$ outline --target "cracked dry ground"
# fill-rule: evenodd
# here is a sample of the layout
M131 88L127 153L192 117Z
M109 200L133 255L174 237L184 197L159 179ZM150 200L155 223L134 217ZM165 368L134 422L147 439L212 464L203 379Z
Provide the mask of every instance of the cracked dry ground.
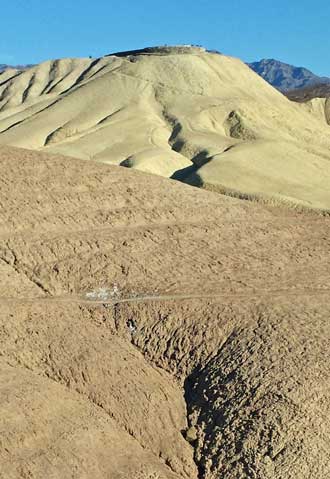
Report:
M219 478L322 479L330 476L329 317L330 218L262 206L203 191L169 180L121 168L4 147L0 151L1 178L0 287L0 479L24 478L149 479ZM120 292L120 300L88 301L86 294L102 288L113 289L115 284Z

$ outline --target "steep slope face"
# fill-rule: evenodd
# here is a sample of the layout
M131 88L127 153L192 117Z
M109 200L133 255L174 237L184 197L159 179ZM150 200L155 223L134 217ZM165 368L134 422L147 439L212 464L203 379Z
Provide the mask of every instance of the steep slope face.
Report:
M303 108L318 118L319 120L327 125L330 125L330 102L329 98L316 97L306 101L302 101L300 104L301 108Z
M298 102L301 106L314 115L323 122L330 126L330 85L326 84L319 84L317 85L303 88L296 90L291 90L286 92L286 96L292 101Z
M207 53L202 49L186 47L180 50L170 48L117 56L113 55L99 59L63 60L42 64L12 78L4 78L0 86L0 143L66 154L81 158L131 167L211 188L223 192L236 192L319 208L330 208L329 182L330 178L329 156L330 140L328 125L298 105L289 101L238 60L214 53Z
M282 91L288 91L311 86L322 83L330 83L330 78L317 76L309 70L302 67L298 67L272 59L262 59L260 61L249 63L249 67L274 87Z
M87 479L91 477L101 479L108 477L151 479L158 477L173 479L186 476L178 476L160 459L146 448L142 447L131 432L127 432L101 407L61 384L58 378L53 382L50 377L28 369L26 361L19 365L7 359L1 362L0 387L0 419L2 430L0 449L1 470L0 477L5 479L32 478L42 478L50 475L55 478L78 478ZM192 471L188 477L195 477Z
M1 100L0 107L1 111L6 111L12 108L15 113L15 108L22 107L25 103L30 106L36 101L45 100L50 100L52 97L51 92L55 96L64 92L68 88L72 87L85 69L88 69L92 62L92 59L68 59L66 60L60 60L48 61L29 69L23 71L16 68L11 68L2 72L0 76L1 90ZM9 75L13 75L8 78Z
M0 382L1 472L2 478L90 477L201 479L256 477L263 479L325 477L329 475L329 338L329 218L273 208L229 198L141 172L68 158L9 148L0 149L1 178L0 257L0 337L1 365Z
M182 302L178 305L168 302L165 308L159 302L144 310L129 305L123 306L122 317L134 315L138 327L134 342L156 363L177 374L184 374L190 439L194 446L200 477L205 478L286 478L326 477L329 473L329 451L328 447L329 421L329 390L326 384L330 371L326 356L329 347L328 306L326 296L311 294L311 289L304 298L298 291L291 294L283 290L278 295L270 294L263 298L259 291L256 295L228 297L224 294L207 301Z

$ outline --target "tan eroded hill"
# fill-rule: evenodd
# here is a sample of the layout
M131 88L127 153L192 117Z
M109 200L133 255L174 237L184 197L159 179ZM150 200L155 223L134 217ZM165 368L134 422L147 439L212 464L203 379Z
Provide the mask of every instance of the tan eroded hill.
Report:
M201 479L256 477L260 479L323 479L329 476L330 393L329 256L329 218L255 204L197 189L156 176L112 166L6 147L0 150L1 179L0 200L0 349L1 353L0 392L0 479L82 478Z
M318 208L330 208L330 138L328 125L317 115L312 115L303 107L290 101L269 85L239 60L196 48L166 48L96 59L68 59L46 62L10 78L0 76L0 143L5 144L60 153L84 159L123 165L166 176L172 175L184 181L226 193L252 195L281 202L290 202Z
M300 103L301 107L305 109L309 112L316 116L319 120L327 125L330 125L330 103L329 98L316 97L309 100Z

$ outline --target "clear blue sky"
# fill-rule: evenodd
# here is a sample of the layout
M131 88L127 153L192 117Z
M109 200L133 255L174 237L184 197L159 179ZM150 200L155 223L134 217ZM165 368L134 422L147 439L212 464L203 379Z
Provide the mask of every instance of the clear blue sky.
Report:
M225 0L167 0L161 1L142 0L138 1L86 0L12 0L3 2L1 8L0 63L36 63L50 58L94 56L100 56L111 52L160 44L199 44L250 61L262 58L274 58L311 69L317 74L330 75L330 38L329 34L330 0L309 1L303 0Z

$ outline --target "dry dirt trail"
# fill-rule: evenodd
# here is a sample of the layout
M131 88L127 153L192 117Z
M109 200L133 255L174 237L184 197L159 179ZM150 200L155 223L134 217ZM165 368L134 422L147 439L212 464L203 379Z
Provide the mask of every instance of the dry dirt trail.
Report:
M247 479L323 479L329 475L330 391L330 327L329 323L330 259L330 217L252 203L201 190L168 179L118 167L13 148L0 148L1 179L0 208L0 479L78 478L159 479Z
M229 294L223 293L187 294L155 295L136 295L125 297L114 297L109 290L102 292L102 297L104 294L104 299L84 299L84 297L71 295L63 296L53 296L37 297L33 298L29 297L23 298L1 297L0 300L3 303L39 303L43 304L70 303L82 305L97 305L105 307L114 307L121 304L134 303L141 303L162 302L198 299L202 300L213 299L236 299L241 301L261 298L266 299L270 297L274 297L307 296L311 297L321 295L329 295L330 288L316 288L294 289L291 291L283 288L275 290L273 289L268 290L266 289L254 290L248 293L235 293ZM91 294L97 296L100 294L97 290L91 293L87 293L85 297Z

